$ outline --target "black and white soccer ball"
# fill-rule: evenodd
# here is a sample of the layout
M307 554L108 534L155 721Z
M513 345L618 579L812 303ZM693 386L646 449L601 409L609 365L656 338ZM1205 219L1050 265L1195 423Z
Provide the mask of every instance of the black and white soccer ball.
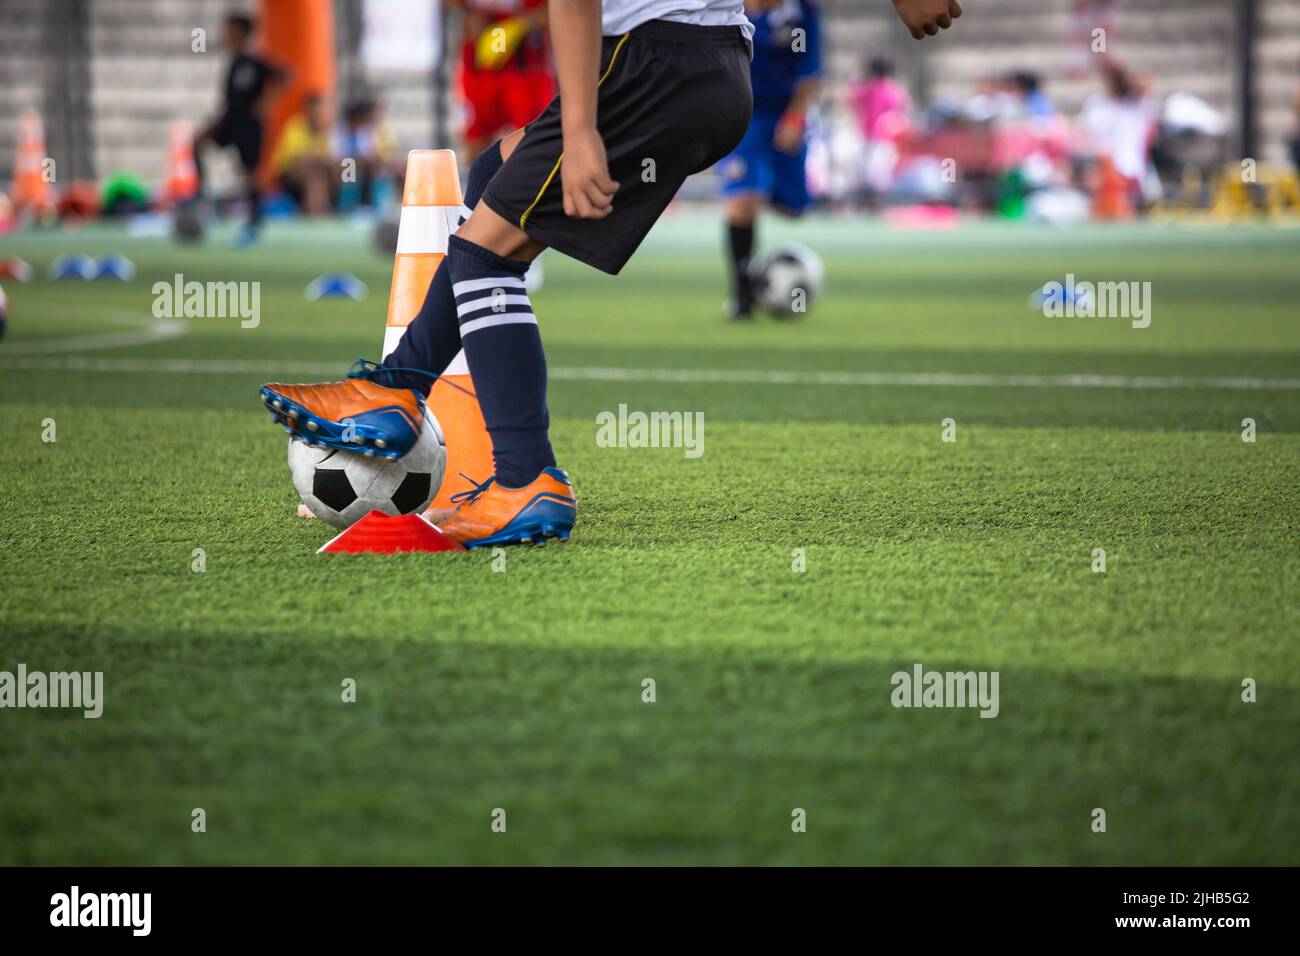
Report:
M432 413L426 409L420 438L407 454L394 460L308 444L297 438L289 440L288 459L294 485L305 505L320 519L336 527L346 528L374 509L392 516L422 512L435 495L443 479L446 461L446 445L441 429Z
M769 312L778 317L794 317L808 312L823 291L825 270L821 258L810 249L798 243L783 243L756 257L750 264L750 274L756 301Z
M173 216L172 227L172 237L175 242L182 244L196 244L203 241L205 234L205 224L200 210L197 204L189 204L178 209Z

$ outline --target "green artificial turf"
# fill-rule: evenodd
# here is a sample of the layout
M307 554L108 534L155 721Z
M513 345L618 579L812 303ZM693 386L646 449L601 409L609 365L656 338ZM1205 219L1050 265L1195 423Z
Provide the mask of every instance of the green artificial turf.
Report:
M21 254L41 271L61 252L126 252L140 269L132 283L6 282L11 320L0 357L0 669L104 671L104 715L96 721L66 710L0 710L0 864L328 863L733 864L1294 864L1300 860L1298 471L1300 449L1300 325L1295 306L1295 231L1172 231L1140 226L1065 232L975 224L950 233L894 233L859 221L822 219L766 231L814 245L828 264L827 292L802 321L721 322L720 225L703 215L669 217L618 280L551 255L536 304L552 368L553 443L581 498L581 521L569 544L491 554L321 558L314 553L331 529L295 518L283 437L255 396L260 381L319 377L361 355L378 358L390 265L350 226L275 226L262 247L237 253L222 232L190 250L105 229L0 238L0 255ZM154 280L261 281L261 324L195 318L165 341L95 349L97 335L148 329ZM1140 331L1117 319L1049 319L1025 305L1032 290L1072 272L1081 279L1152 282L1153 324ZM704 453L598 446L596 415L619 407L704 413ZM999 672L1001 711L893 708L891 674L925 669ZM325 269L354 271L371 286L364 303L305 303L301 288ZM993 376L988 384L812 384L821 372ZM1008 375L1181 379L1179 388L997 385ZM1251 378L1251 388L1210 387L1223 377ZM206 810L207 832L191 832L191 811ZM1257 442L1241 441L1243 418L1256 420ZM343 679L356 680L357 702L341 702ZM806 810L807 832L791 832L793 809ZM1106 833L1092 832L1093 808L1106 809ZM1243 679L1257 682L1257 702L1241 701ZM956 443L941 441L943 419L956 420ZM507 832L491 832L494 809L506 810ZM1107 551L1106 573L1092 572L1095 548Z

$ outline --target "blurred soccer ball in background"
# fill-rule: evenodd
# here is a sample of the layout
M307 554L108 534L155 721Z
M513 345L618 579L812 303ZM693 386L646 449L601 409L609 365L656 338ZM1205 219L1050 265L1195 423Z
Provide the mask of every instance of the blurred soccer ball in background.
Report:
M756 301L768 311L777 317L793 317L808 312L823 290L825 269L820 257L809 248L797 243L783 243L756 257L751 263L750 272Z
M196 204L191 204L177 210L174 215L172 226L172 239L178 243L188 245L196 244L203 241L205 234L205 227L201 213Z

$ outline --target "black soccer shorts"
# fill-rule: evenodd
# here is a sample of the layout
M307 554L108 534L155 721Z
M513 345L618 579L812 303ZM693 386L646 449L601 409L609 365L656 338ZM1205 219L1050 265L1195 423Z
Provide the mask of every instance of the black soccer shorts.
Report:
M255 117L224 114L211 132L214 145L223 148L234 146L237 150L241 166L246 173L252 173L258 167L263 141L263 131L261 121Z
M611 178L620 184L608 216L597 220L570 218L564 213L560 171L563 155L560 97L556 97L527 129L514 151L486 187L481 201L537 241L605 272L617 275L689 175L702 171L729 153L744 135L752 110L748 45L739 28L698 26L656 19L621 36L604 38L597 101L597 127L605 146Z

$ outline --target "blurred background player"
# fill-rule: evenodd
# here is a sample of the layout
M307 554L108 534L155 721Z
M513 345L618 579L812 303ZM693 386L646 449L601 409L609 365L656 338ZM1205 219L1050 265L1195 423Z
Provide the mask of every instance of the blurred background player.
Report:
M1152 146L1157 130L1156 110L1146 94L1144 80L1113 60L1107 60L1101 70L1103 90L1088 97L1080 111L1079 124L1087 145L1095 158L1107 160L1123 181L1128 201L1135 207L1140 207L1145 201Z
M302 109L288 120L281 132L271 160L278 184L295 202L306 216L321 216L330 212L337 185L340 181L336 161L332 153L327 110L324 100L319 94L312 93L304 98Z
M203 183L202 148L209 143L221 148L235 147L244 176L245 193L248 204L248 219L239 239L241 245L256 240L261 221L261 195L256 176L263 143L263 118L268 100L285 80L285 72L250 51L255 24L249 16L233 14L225 19L224 41L231 58L224 87L222 113L199 132L194 139L194 157L201 195Z
M545 0L446 0L446 6L463 10L463 37L460 73L460 84L467 116L464 159L470 162L502 135L527 125L545 109L555 94Z
M878 203L878 199L889 183L898 160L897 139L907 130L912 103L908 90L894 77L895 69L893 61L886 57L876 55L866 63L865 75L849 88L849 101L856 118L862 145L861 164L867 202L873 209Z
M906 117L911 108L911 98L905 87L894 77L895 68L892 60L882 56L873 56L866 66L865 76L850 88L850 97L864 141L869 143L888 138L888 131L882 128L899 116Z
M806 179L806 113L813 100L821 70L820 15L811 0L745 0L745 11L754 28L751 80L753 95L753 116L742 142L721 164L731 279L731 297L724 308L731 319L742 320L752 317L754 295L748 270L755 243L756 219L765 201L783 215L800 216L811 202Z

